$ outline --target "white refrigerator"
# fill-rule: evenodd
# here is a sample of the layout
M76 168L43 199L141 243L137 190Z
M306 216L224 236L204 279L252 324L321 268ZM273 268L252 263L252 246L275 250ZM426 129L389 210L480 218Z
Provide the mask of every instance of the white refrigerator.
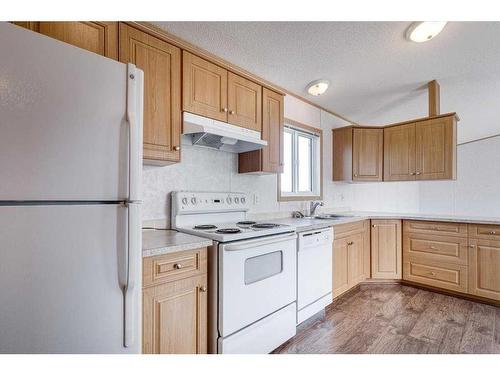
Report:
M141 353L141 204L143 72L131 64L127 65L1 21L0 26L0 169L0 353Z

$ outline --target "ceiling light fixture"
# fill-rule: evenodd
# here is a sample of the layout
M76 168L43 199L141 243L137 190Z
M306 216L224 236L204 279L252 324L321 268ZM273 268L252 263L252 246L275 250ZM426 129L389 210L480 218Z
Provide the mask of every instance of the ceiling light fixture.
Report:
M446 21L433 21L431 22L427 21L425 22L413 22L409 27L406 32L406 38L411 41L419 43L425 42L430 40L437 36L443 29L447 23Z
M312 82L307 85L307 90L310 95L317 96L321 95L326 92L329 86L329 81L325 80L321 79L323 80L317 80Z

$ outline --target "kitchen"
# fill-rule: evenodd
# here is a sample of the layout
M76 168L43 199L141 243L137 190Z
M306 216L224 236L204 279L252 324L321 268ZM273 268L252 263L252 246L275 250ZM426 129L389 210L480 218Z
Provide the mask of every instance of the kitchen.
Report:
M477 112L478 103L492 101L498 91L493 79L499 51L482 52L482 64L476 61L478 39L496 44L497 22L264 22L18 21L0 22L0 44L7 53L0 59L2 96L0 219L2 226L0 317L0 353L203 354L500 354L500 203L497 190L499 133L493 104ZM359 81L342 82L337 71L359 73ZM361 55L370 60L377 75L362 69ZM307 57L314 53L329 63L321 65ZM19 236L27 224L32 228L31 236ZM24 139L30 140L31 152L21 146ZM301 52L289 52L292 47L301 45Z

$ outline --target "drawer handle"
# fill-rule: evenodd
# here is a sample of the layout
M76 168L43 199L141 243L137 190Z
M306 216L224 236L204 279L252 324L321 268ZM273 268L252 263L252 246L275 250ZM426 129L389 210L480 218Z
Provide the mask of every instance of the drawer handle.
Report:
M201 286L200 289L201 292L206 292L207 290L206 286Z
M429 272L428 272L431 276L435 276L436 275L435 272L431 271Z
M182 264L178 263L174 264L174 269L181 269L182 268Z
M496 234L496 231L490 231L489 234L494 235Z
M346 244L350 246L354 244L354 242L352 241L351 241Z
M434 246L430 246L430 249L433 250L439 250Z
M470 248L474 248L476 246L474 245L469 245Z

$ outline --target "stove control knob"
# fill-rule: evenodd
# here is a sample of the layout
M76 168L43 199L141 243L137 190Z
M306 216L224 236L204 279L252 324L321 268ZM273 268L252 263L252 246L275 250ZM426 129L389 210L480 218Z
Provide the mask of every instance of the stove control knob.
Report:
M232 203L232 198L231 197L227 197L226 200L227 203L230 204Z
M242 197L241 199L241 203L244 204L246 203L246 198Z
M235 197L234 200L236 204L238 204L240 200L239 197Z
M191 197L191 202L194 206L197 202L197 201L195 197L194 197L192 199Z
M187 205L188 204L188 200L185 196L183 199L182 197L182 204Z

